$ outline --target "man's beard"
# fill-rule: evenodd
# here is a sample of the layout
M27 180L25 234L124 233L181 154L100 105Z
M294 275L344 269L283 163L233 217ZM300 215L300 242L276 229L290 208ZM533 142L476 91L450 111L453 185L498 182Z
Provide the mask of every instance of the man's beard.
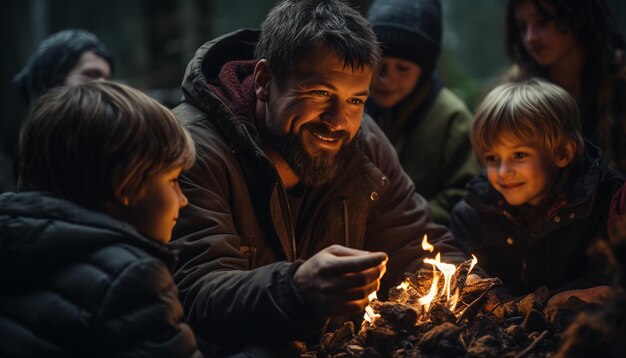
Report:
M325 124L316 122L313 122L302 125L298 134L294 135L282 133L279 128L270 126L266 127L266 135L269 142L276 148L286 161L292 171L296 174L303 184L312 187L318 187L328 183L334 179L345 165L350 153L355 145L353 140L350 140L349 134L345 131L333 131ZM307 152L302 138L304 131L308 131L312 133L342 141L342 145L338 152L334 153L321 149L312 149L314 152L313 156Z

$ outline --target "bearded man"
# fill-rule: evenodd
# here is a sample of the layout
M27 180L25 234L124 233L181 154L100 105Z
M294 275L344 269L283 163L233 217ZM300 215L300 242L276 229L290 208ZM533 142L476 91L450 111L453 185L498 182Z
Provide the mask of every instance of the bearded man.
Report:
M212 354L207 346L221 346L220 354L228 354L250 345L276 346L303 339L320 330L329 318L361 313L371 292L380 290L380 297L402 280L403 273L420 267L424 253L420 246L424 233L440 252L454 251L448 229L433 223L425 200L419 196L399 163L393 148L372 119L363 114L373 73L382 56L371 26L358 12L339 0L289 0L278 3L270 12L259 30L240 30L220 37L203 45L188 66L183 84L184 100L174 111L195 139L198 159L195 166L181 176L181 186L190 203L181 213L171 245L181 253L175 277L189 322L206 354ZM275 351L266 355L285 356Z

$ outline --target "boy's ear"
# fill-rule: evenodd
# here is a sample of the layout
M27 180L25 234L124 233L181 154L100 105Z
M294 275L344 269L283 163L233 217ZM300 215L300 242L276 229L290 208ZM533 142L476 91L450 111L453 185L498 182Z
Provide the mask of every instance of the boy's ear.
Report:
M577 146L575 141L571 139L567 139L565 143L561 153L557 158L556 163L557 167L564 168L568 166L573 160L575 156L577 150Z
M267 60L263 59L256 63L254 71L254 82L257 99L263 102L267 102L269 97L271 73L268 66Z

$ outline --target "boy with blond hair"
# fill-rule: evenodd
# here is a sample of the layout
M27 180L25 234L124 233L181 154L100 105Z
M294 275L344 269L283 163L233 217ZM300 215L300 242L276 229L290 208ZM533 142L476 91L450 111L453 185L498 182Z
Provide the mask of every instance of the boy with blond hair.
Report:
M554 296L551 303L559 303L573 294L586 301L594 301L605 294L609 281L602 264L587 256L585 251L594 241L607 239L606 221L611 198L623 182L622 175L608 168L599 150L582 138L579 112L575 101L565 90L544 80L532 79L524 82L500 85L491 91L477 109L470 133L472 145L484 169L483 173L469 182L467 195L454 209L451 224L451 230L457 242L465 251L476 255L482 268L490 275L500 277L514 295L527 294L542 285L546 285Z

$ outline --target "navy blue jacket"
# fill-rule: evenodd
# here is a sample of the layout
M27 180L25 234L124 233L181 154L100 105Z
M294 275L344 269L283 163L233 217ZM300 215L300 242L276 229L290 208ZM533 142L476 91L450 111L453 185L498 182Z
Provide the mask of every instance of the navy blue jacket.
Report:
M556 184L556 199L533 221L518 208L508 205L502 195L491 186L484 174L476 177L468 184L468 192L464 200L455 206L452 217L451 230L458 244L464 251L477 255L480 266L487 274L501 278L506 286L516 295L526 294L544 284L555 293L569 289L585 288L610 283L609 275L602 263L591 259L585 250L596 240L608 240L607 219L612 196L624 182L622 175L609 169L597 148L587 142L585 156L570 165L565 176Z

